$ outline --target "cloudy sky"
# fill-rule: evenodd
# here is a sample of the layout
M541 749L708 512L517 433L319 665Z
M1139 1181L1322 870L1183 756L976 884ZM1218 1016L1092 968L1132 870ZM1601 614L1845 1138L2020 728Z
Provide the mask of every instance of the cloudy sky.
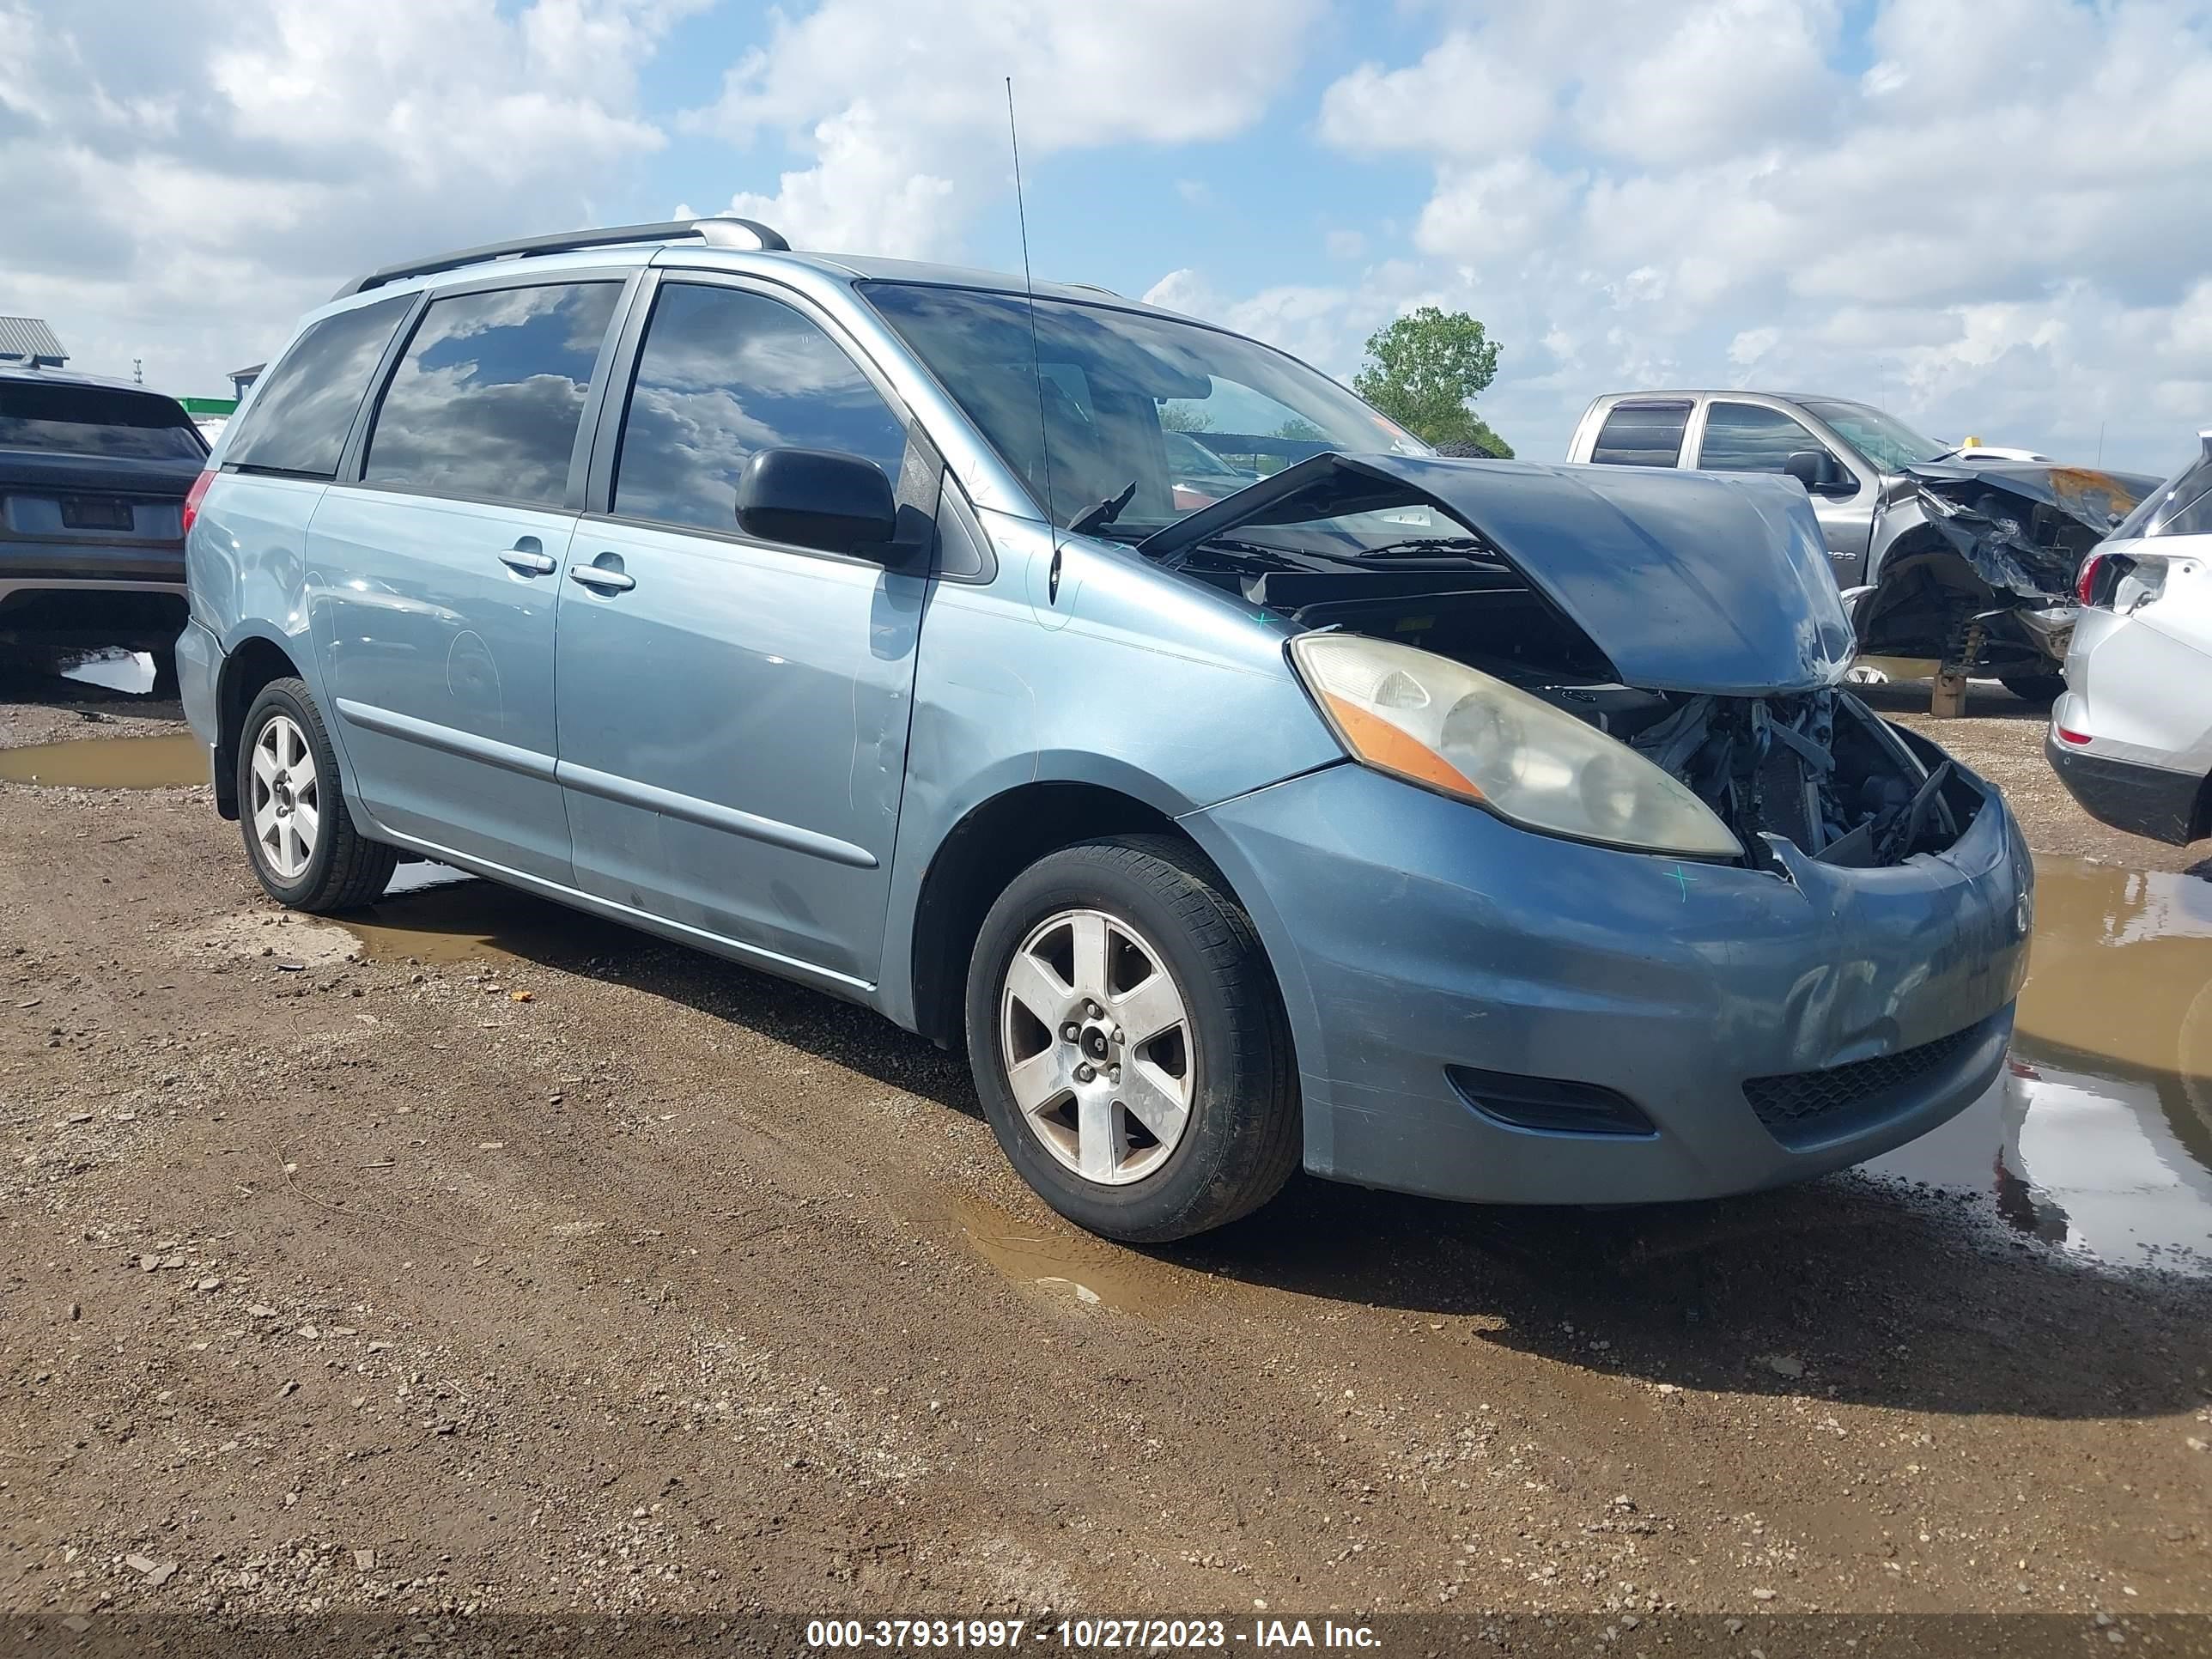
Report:
M1557 456L1587 398L1607 389L1693 382L1815 389L1881 402L1927 429L2167 471L2212 415L2212 6L2154 0L1688 0L1662 7L1440 0L0 0L0 312L48 317L83 367L210 395L350 274L414 253L544 229L735 209L769 219L800 245L1018 267L1001 76L1016 77L1036 266L1236 325L1348 378L1369 331L1402 309L1431 301L1480 316L1506 349L1482 412L1527 456Z

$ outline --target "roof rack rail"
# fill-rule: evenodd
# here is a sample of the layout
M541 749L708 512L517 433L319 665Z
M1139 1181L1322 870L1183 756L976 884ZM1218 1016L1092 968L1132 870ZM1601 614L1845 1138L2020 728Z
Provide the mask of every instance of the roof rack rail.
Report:
M620 226L500 241L384 267L346 284L332 297L343 299L407 278L453 270L475 264L531 254L577 251L628 243L675 240L697 236L711 246L788 252L791 245L775 229L753 220L731 216L714 216L696 219ZM743 233L750 240L739 240L732 233Z

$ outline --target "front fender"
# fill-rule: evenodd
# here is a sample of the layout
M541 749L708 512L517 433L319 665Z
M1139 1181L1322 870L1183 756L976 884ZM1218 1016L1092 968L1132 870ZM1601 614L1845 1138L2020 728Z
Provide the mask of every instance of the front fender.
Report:
M998 526L999 573L988 585L937 584L926 603L878 996L883 1012L910 1027L917 1018L912 951L922 890L935 858L956 829L985 805L1026 786L1063 782L1113 791L1170 820L1342 758L1341 751L1293 674L1282 646L1289 625L1159 569L1124 550L1064 537L1058 591L1030 567L1052 556L1041 537L1036 548Z

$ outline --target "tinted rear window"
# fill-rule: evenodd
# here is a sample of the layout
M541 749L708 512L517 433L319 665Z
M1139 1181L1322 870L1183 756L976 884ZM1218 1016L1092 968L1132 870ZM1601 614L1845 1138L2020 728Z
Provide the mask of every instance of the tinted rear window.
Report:
M364 476L368 481L416 486L434 491L547 506L561 505L592 372L622 289L619 282L598 282L472 292L441 297L428 307L385 395L370 437Z
M0 447L130 459L195 459L205 454L205 447L182 407L169 398L123 389L55 383L0 380Z
M1598 435L1590 459L1603 464L1671 467L1677 465L1691 405L1686 402L1620 404L1610 411Z
M412 303L412 295L398 295L323 319L307 330L259 385L223 456L227 463L329 479L336 471L348 432L387 346Z

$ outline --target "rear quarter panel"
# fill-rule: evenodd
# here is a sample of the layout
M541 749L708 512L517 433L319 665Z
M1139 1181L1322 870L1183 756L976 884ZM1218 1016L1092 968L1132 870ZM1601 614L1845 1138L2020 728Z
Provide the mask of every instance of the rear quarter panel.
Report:
M320 675L308 633L305 553L307 528L327 487L322 482L234 472L218 475L207 493L186 542L188 599L191 618L216 640L227 657L248 638L265 638L285 650L319 701L324 700ZM200 737L212 742L217 734L202 731Z

